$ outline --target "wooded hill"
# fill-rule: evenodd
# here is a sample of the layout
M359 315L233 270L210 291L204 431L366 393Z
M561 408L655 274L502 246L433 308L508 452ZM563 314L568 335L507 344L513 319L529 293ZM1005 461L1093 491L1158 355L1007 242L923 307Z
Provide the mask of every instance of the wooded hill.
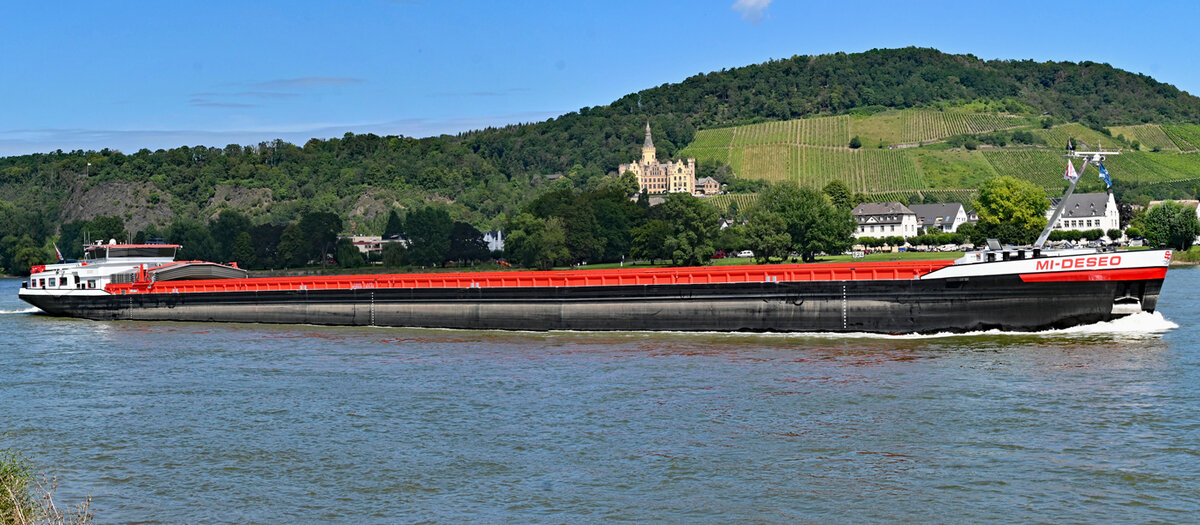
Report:
M453 217L484 229L500 226L528 201L557 183L588 189L623 163L638 157L645 123L650 121L661 159L724 146L726 153L700 152L700 175L715 175L738 187L735 177L838 178L854 173L857 187L884 195L923 189L969 190L986 174L1026 169L996 167L1008 161L964 146L983 139L968 135L959 142L895 152L879 146L967 131L1025 126L1042 136L1045 152L1036 144L1011 154L1050 159L1061 138L1108 131L1146 147L1167 145L1147 123L1155 124L1181 150L1170 159L1125 157L1138 166L1162 164L1180 173L1194 174L1194 158L1174 136L1194 146L1195 128L1175 125L1200 123L1200 99L1149 77L1090 62L984 61L970 55L951 55L930 49L908 48L790 58L709 73L627 95L608 105L586 108L546 121L423 139L355 134L297 145L276 141L254 145L186 146L167 150L55 152L0 158L0 237L1 251L25 234L38 246L56 233L61 224L105 215L123 219L129 232L178 220L211 221L224 209L238 209L257 224L295 222L302 213L330 212L343 217L346 232L379 233L389 210L442 201ZM785 147L752 149L739 146L742 135L755 142L758 129L775 129L796 139L752 145ZM863 164L850 172L828 167L844 154ZM848 139L860 135L863 147L850 153ZM546 174L566 174L560 182L548 183ZM1037 132L1047 116L1055 127ZM740 133L730 127L758 125ZM719 146L727 132L730 143Z

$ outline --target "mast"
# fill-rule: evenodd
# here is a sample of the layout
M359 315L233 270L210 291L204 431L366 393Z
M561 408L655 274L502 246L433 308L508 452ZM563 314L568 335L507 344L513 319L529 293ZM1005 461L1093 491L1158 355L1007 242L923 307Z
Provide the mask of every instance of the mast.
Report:
M1089 163L1098 165L1109 155L1120 155L1118 151L1104 151L1098 147L1099 151L1091 152L1081 152L1071 151L1062 157L1081 159L1083 163L1076 173L1076 177L1071 182L1055 210L1047 225L1034 244L1034 248L1041 249L1048 238L1055 225L1066 207L1067 201L1074 191L1079 180Z

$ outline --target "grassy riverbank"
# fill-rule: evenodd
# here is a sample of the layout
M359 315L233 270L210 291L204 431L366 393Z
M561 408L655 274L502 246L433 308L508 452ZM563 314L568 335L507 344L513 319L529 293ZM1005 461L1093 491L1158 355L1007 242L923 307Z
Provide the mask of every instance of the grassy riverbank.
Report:
M1174 251L1172 255L1172 265L1181 265L1188 266L1200 264L1200 246L1194 246L1186 251Z
M0 525L32 525L43 524L66 525L80 525L92 523L92 515L90 511L90 498L76 506L60 510L54 501L55 480L48 480L43 476L39 482L27 460L18 452L6 449L0 449Z

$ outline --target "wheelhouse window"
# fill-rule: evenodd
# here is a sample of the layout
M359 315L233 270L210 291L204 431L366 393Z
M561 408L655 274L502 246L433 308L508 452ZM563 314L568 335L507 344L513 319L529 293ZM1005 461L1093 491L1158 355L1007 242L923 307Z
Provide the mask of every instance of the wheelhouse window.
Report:
M85 252L85 258L90 260L112 258L175 258L177 246L165 245L109 246L102 245L87 248Z
M90 279L87 281L87 285L89 289L95 289L96 287L96 280L94 279Z
M65 276L63 276L59 278L59 286L68 286L68 278Z

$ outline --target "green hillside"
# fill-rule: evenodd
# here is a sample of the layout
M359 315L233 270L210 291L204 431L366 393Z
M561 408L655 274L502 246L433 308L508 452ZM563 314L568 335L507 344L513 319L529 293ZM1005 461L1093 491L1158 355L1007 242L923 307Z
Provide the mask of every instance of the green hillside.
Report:
M1101 132L1077 123L1054 123L1032 115L971 112L959 107L941 110L915 109L879 111L873 114L786 120L696 131L694 140L677 155L728 164L736 176L753 180L790 181L819 189L833 180L841 180L853 190L874 199L931 199L941 195L967 198L987 179L1001 174L1031 181L1053 195L1061 192L1065 184L1062 175L1066 164L1062 157L1069 140L1080 151L1099 147L1123 152L1110 158L1107 165L1120 193L1133 189L1157 195L1200 184L1200 155L1193 141L1200 142L1200 126L1148 124L1110 127ZM859 137L861 148L849 148L851 137Z

